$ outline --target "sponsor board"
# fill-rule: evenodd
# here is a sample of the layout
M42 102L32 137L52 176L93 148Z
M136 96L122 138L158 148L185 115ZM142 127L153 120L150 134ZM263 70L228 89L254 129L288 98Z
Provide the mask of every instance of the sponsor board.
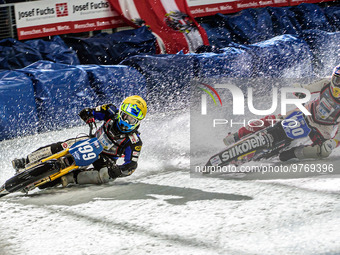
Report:
M302 3L318 3L322 2L335 1L333 0L322 0L324 1L316 0L289 0L289 4L292 6L301 4Z
M82 32L86 31L107 29L124 25L124 23L116 12L112 8L108 1L98 0L91 1L77 0L70 0L70 9L73 25L73 32Z
M224 0L187 0L188 5L190 10L194 17L199 17L215 15L215 14L220 13L224 14L233 13L249 8L259 8L268 6L277 7L287 6L298 5L302 3L319 3L321 0L228 0L230 1ZM322 2L333 1L331 0L325 0Z
M41 37L62 34L99 30L123 26L124 23L115 11L112 10L111 6L107 0L94 0L90 1L80 0L66 0L58 1L47 0L43 1L39 1L20 3L15 4L15 13L18 35L18 39L21 40Z
M288 6L290 0L228 0L230 1L222 0L215 0L211 1L207 0L187 0L188 5L190 10L194 17L210 16L219 13L225 14L228 13L232 13L240 11L243 9L252 8L257 8L269 6L273 6L277 7L284 6Z

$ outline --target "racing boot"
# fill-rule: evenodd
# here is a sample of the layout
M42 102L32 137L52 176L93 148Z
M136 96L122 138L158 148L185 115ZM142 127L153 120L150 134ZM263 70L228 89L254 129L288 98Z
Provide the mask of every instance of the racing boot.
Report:
M16 158L12 160L12 165L15 170L16 170L16 174L17 174L24 170L25 168L26 163L26 159L24 158Z
M297 148L293 147L295 148L292 148L288 150L284 151L279 154L279 157L280 161L287 161L291 159L297 158L297 156L295 154L295 149Z
M232 134L230 131L227 136L223 139L224 144L227 146L229 146L240 140L238 133L238 132Z

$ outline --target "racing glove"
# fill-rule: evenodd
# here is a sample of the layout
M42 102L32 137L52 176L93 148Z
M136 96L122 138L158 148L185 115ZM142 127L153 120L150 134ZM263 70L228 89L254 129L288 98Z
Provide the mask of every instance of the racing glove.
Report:
M94 111L90 108L86 108L82 110L79 113L80 118L85 122L88 124L91 123L95 122L93 112Z
M115 179L118 177L120 177L122 173L119 167L115 162L115 161L112 160L108 158L106 160L106 165L108 169L108 173L110 177L110 178Z
M119 166L118 166L115 164L113 165L109 168L108 167L108 172L109 176L113 179L115 179L121 176L121 174L122 174L120 169Z
M299 92L294 92L293 95L298 98L301 99L305 98L306 96L306 94ZM295 83L294 82L293 87L298 88L303 88L303 86L301 84Z
M113 104L109 103L110 104L105 104L98 106L94 109L94 112L99 112L105 115L105 120L112 119L114 119L117 111L118 111L116 107Z
M306 94L299 92L294 92L293 95L298 98L301 99L305 98L306 96Z

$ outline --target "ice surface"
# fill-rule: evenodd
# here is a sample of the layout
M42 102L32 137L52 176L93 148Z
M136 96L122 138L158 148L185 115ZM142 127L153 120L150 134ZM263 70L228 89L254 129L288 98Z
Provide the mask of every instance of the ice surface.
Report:
M0 200L0 254L8 255L15 254L168 254L294 254L340 254L340 180L334 175L283 175L279 178L249 178L245 175L233 176L217 174L204 178L191 178L189 172L189 112L176 112L171 114L150 114L141 127L143 146L138 168L132 176L104 185L90 185L34 191L28 195L18 193L10 194ZM52 132L0 142L0 181L3 182L14 174L9 161L15 157L20 157L41 146L88 132L85 126L67 130ZM322 162L339 165L338 152Z

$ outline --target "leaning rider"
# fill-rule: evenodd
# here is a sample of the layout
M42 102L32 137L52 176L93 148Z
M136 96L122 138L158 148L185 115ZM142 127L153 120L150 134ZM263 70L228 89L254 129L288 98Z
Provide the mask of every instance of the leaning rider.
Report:
M51 182L39 187L44 188L57 185L61 183L65 188L69 183L84 184L102 184L120 177L125 177L130 175L137 169L137 162L141 151L142 143L138 130L141 121L145 118L147 111L147 103L139 96L136 95L125 98L118 109L113 104L107 104L99 106L95 108L85 108L78 114L87 124L92 123L96 120L104 121L103 125L96 131L95 135L104 148L97 161L93 163L93 169L80 171L74 171ZM88 137L82 137L52 144L38 149L27 156L27 158L15 159L11 162L18 173L28 164L35 162L68 148L77 141ZM116 161L124 155L124 163L117 166Z
M286 151L282 152L279 157L281 161L284 161L295 158L301 159L312 158L326 158L331 154L332 150L339 146L340 136L339 128L340 124L340 65L337 65L333 71L331 79L326 78L302 87L308 90L312 93L319 93L319 96L315 99L307 103L305 106L311 115L307 116L308 125L312 128L312 132L309 135L313 143L311 145L294 147ZM223 140L226 145L228 146L238 141L243 137L256 132L268 126L277 119L284 119L280 114L279 116L271 115L261 119L264 124L262 127L257 127L256 123L241 128L234 134L229 133ZM336 129L337 131L336 135L332 138L332 134ZM303 97L305 94L297 94L297 96Z

